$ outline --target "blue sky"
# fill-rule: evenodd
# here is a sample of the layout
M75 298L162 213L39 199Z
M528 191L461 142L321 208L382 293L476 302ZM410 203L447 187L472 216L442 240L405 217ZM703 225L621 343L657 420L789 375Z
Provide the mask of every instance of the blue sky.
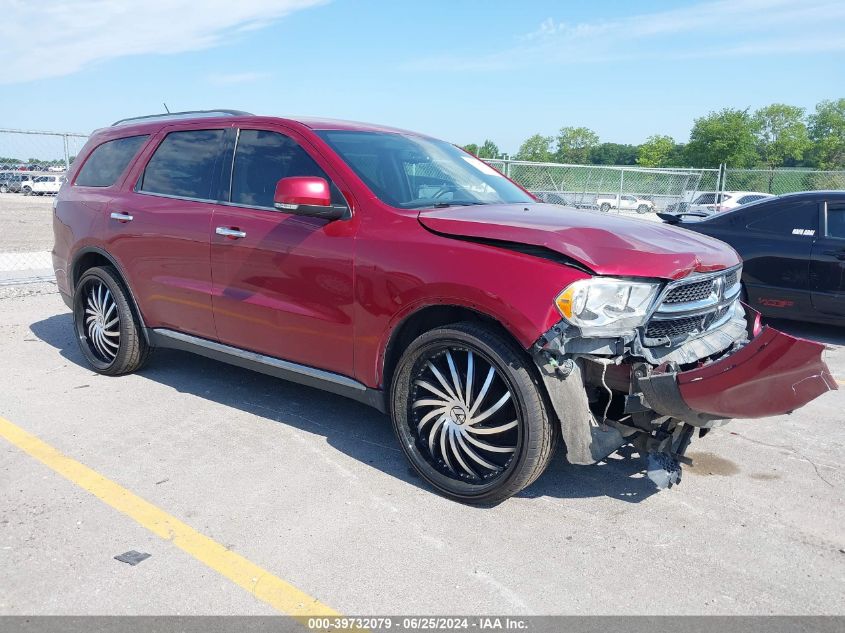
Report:
M686 141L693 118L723 107L754 108L777 101L812 108L818 100L845 97L845 3L840 0L574 1L429 0L425 2L346 0L282 0L102 2L75 0L33 2L12 0L0 29L0 53L8 68L18 69L0 79L0 127L61 130L87 132L122 117L161 111L163 100L174 110L228 107L272 115L303 114L377 122L425 132L461 144L492 138L503 150L514 152L522 140L535 132L551 135L563 125L583 125L594 129L604 141L639 143L652 133L665 133Z

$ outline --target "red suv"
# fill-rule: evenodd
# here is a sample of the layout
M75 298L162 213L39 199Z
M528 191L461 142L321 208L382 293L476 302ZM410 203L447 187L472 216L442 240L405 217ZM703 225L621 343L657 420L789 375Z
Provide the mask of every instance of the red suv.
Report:
M544 471L560 438L570 462L583 465L601 460L624 443L633 443L648 460L648 473L660 487L677 482L685 451L696 429L701 435L735 417L760 417L790 412L837 385L821 358L822 346L761 326L757 315L739 302L741 261L730 247L712 238L666 225L544 204L486 164L450 144L423 135L372 125L324 120L259 117L233 110L164 115L124 120L94 133L75 161L55 203L55 266L59 289L72 311L81 351L96 371L113 376L139 370L153 347L179 348L353 398L389 413L403 451L420 475L442 494L467 503L494 503L521 491Z

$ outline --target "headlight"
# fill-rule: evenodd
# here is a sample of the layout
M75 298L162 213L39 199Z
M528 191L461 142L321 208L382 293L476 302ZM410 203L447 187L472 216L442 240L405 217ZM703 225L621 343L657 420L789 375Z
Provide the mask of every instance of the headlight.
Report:
M660 289L660 283L636 282L618 279L598 277L574 282L558 295L555 301L559 311L567 321L581 329L583 334L598 336L617 335L643 325L653 302Z

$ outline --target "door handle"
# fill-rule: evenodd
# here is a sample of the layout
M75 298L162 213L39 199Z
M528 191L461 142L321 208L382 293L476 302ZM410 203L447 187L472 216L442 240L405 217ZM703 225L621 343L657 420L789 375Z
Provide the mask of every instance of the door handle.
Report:
M228 227L216 227L216 234L235 239L246 238L246 232L237 229L233 229Z
M832 256L841 261L845 260L845 250L836 251L832 250L824 251L823 252L824 255Z
M117 220L124 223L129 222L133 220L133 216L129 214L120 212L112 212L110 215L111 219Z

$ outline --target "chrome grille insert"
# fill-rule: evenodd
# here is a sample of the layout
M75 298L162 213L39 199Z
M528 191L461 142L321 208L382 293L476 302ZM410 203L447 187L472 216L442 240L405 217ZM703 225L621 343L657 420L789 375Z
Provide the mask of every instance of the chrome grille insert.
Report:
M680 339L704 334L718 327L730 317L731 307L738 298L740 293L741 266L730 270L692 276L669 284L664 291L645 329L644 345L664 345Z

